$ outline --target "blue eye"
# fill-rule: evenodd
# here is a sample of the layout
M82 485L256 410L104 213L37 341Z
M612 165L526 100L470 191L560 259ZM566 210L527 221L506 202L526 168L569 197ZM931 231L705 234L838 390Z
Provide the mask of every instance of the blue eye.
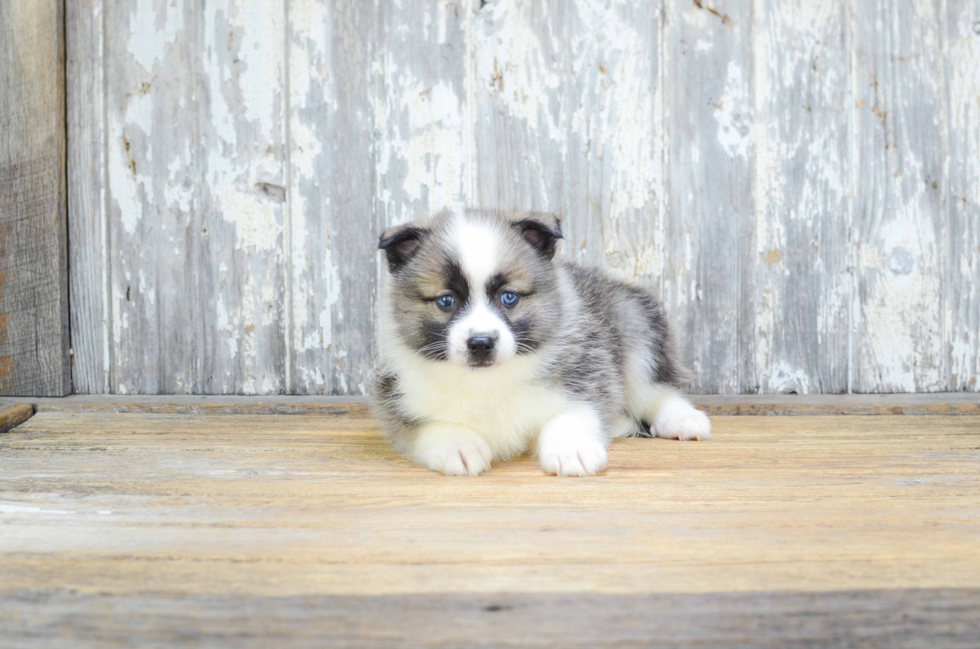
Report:
M502 304L508 307L513 307L517 303L519 298L517 294L511 291L507 291L502 293L500 297Z
M455 303L455 299L450 295L443 295L436 300L437 304L442 311L447 311L453 308Z

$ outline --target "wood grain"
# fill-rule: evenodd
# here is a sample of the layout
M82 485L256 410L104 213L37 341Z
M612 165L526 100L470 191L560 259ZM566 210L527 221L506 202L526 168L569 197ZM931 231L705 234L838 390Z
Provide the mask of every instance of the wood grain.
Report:
M481 204L516 209L551 210L561 215L564 237L561 254L576 261L602 266L620 278L659 289L663 246L662 205L663 91L660 66L662 9L658 3L605 2L483 3L473 17L472 43L475 71L476 154L478 162L477 197Z
M943 200L947 183L944 161L948 150L948 131L943 128L948 106L945 98L940 7L928 1L904 2L878 0L854 3L851 25L852 84L854 91L852 182L855 197L852 220L857 236L854 253L857 267L856 319L854 323L853 390L857 392L891 391L896 392L944 390L948 358L943 323L944 243L947 215Z
M620 440L611 447L609 472L592 480L545 477L530 458L497 465L480 479L453 479L413 466L392 452L371 420L355 416L168 415L41 412L0 439L0 614L7 638L97 643L128 634L162 644L178 635L188 642L213 644L241 640L334 638L384 644L400 631L421 634L435 646L488 633L504 644L509 632L525 629L538 644L614 640L638 643L661 633L673 643L710 645L733 638L811 640L814 647L852 633L892 646L967 645L976 639L975 613L980 603L980 478L976 472L979 417L718 417L712 442L684 444L658 440ZM474 625L439 625L451 614ZM142 610L134 629L129 610ZM326 624L337 616L347 616L344 625Z
M539 594L358 596L240 597L95 594L59 591L37 593L28 591L0 595L0 617L9 648L58 647L156 646L257 647L282 646L317 647L556 647L789 647L855 646L897 649L974 649L980 641L975 621L980 615L980 591L973 589L918 589L892 591L868 590L809 593L792 592L598 595Z
M665 116L669 135L666 147L667 208L664 298L668 314L676 330L682 333L687 362L695 377L691 388L696 392L719 393L752 393L761 390L756 383L756 306L753 300L757 278L751 271L756 254L755 183L756 139L751 36L755 14L751 3L731 3L713 12L687 0L666 1L665 44Z
M110 259L108 236L109 228L107 209L108 183L106 162L106 82L105 78L103 0L65 0L66 82L67 121L69 241L71 346L74 360L71 367L73 392L82 394L110 392L111 385L110 303L108 299Z
M373 361L374 307L377 296L377 238L381 228L376 215L377 179L374 163L374 104L382 99L374 86L378 53L378 5L354 0L332 0L326 3L298 0L289 3L288 48L290 67L290 229L290 254L291 276L289 340L289 392L300 394L366 394Z
M949 160L945 202L948 208L948 221L945 243L946 275L944 284L946 341L949 346L948 390L980 392L980 288L976 285L980 274L980 62L980 4L974 0L949 0L944 24L940 26L944 38L947 84L948 120L946 124Z
M214 6L195 0L169 2L68 0L71 210L74 374L79 392L364 395L371 381L379 284L384 272L374 247L380 229L459 202L480 206L554 210L565 220L562 254L662 292L699 394L980 391L980 338L977 131L978 10L974 1L707 2L527 1L295 0Z
M180 414L352 415L358 417L369 417L371 408L368 398L361 397L292 396L288 397L142 396L74 395L66 398L33 399L33 405L41 412L79 412ZM770 416L829 415L980 415L980 395L973 393L946 393L911 395L753 395L729 396L695 395L691 399L698 408L713 416L752 415Z
M36 396L42 395L61 396L71 391L68 309L68 293L65 103L65 61L63 4L58 0L48 0L26 3L4 3L0 8L0 394Z
M753 255L740 259L744 272L756 273L755 294L747 296L756 312L754 383L742 383L741 390L775 393L839 393L848 391L848 351L851 284L846 179L848 121L847 90L848 53L846 35L847 4L839 1L816 3L802 1L757 3L753 36L756 168L755 182L756 248ZM739 354L751 353L752 349L739 349Z
M32 405L28 403L19 403L10 406L0 405L0 433L4 433L28 420L34 413L34 409Z
M4 590L70 588L82 591L291 595L468 592L706 592L880 588L979 588L980 482L976 470L978 417L879 417L715 418L716 439L706 444L674 444L652 440L623 440L611 447L609 472L595 480L547 479L530 458L497 465L479 480L453 480L419 468L392 453L369 418L311 416L204 416L41 412L3 438L0 483L5 531L0 569Z
M274 393L283 391L285 347L282 332L285 286L282 258L285 178L283 4L270 1L216 5L200 3L113 3L105 8L105 58L107 86L107 160L109 189L111 271L109 282L112 393Z
M384 227L417 219L427 213L463 201L476 202L475 185L474 133L476 126L472 121L474 82L470 68L473 43L471 18L472 2L457 1L430 3L379 2L377 42L373 57L377 67L373 80L372 96L375 133L385 145L374 153L378 214Z

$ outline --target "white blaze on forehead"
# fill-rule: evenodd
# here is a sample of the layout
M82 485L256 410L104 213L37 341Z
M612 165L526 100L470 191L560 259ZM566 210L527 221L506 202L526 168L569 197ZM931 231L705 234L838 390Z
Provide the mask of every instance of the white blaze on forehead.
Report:
M469 222L458 218L450 236L469 286L471 303L476 304L485 297L484 292L487 280L497 271L499 234L485 224Z
M454 224L449 233L451 244L458 257L461 268L469 288L469 304L467 309L451 327L448 336L450 359L466 364L468 338L474 334L496 335L496 363L504 362L516 354L516 344L513 334L499 316L489 308L489 297L485 293L486 282L499 270L498 254L501 249L501 238L499 233L486 224L467 221L464 216L457 214Z

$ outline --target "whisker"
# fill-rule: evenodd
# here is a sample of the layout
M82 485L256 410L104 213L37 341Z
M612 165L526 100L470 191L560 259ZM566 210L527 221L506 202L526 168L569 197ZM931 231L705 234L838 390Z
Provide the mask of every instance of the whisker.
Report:
M443 339L434 341L417 349L416 352L423 357L434 360L444 353L448 350L448 341L444 335Z
M524 351L530 353L534 353L535 349L532 345L520 341L516 341L516 346L519 351Z

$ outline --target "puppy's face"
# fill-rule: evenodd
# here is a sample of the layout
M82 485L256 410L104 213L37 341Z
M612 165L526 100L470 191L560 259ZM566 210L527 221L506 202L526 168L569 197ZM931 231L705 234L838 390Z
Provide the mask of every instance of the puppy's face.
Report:
M390 307L399 341L426 359L480 368L503 364L517 355L534 353L553 329L559 316L555 271L552 261L557 241L561 237L559 220L551 214L523 213L514 214L476 210L438 213L429 221L390 228L382 235L379 247L385 251L393 283Z

